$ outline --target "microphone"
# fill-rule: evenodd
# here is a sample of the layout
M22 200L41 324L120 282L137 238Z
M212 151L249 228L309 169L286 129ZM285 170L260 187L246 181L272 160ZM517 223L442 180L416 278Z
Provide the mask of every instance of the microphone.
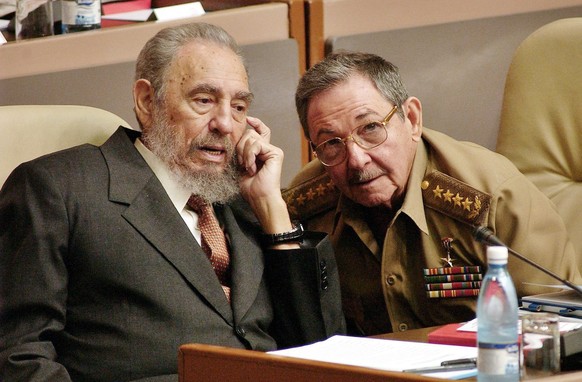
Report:
M489 228L482 226L476 226L473 232L473 237L479 242L493 246L502 246L507 248L509 253L532 266L564 284L578 293L578 295L582 297L582 289L567 280L560 277L549 270L529 259L505 245Z

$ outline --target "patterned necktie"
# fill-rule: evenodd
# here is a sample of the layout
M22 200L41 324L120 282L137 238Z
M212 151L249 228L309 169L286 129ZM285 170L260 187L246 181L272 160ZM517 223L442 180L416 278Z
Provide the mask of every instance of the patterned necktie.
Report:
M230 282L229 253L224 233L220 227L218 221L215 216L211 205L207 203L198 196L192 195L187 203L198 215L198 224L201 234L202 249L208 257L221 284L227 298L230 302Z

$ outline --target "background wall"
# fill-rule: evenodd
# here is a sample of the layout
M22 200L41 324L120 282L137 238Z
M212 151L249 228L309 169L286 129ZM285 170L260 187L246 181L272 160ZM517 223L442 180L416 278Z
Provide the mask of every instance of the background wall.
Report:
M495 150L505 78L515 50L527 36L540 27L552 21L563 18L582 16L582 6L495 17L370 33L327 38L327 51L346 49L366 51L380 55L398 66L410 94L419 98L423 105L424 126L447 133L457 139L475 142Z

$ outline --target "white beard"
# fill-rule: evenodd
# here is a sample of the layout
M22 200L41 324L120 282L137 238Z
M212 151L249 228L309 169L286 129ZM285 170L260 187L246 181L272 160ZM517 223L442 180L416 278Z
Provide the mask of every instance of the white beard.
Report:
M155 114L153 123L149 130L143 134L141 139L149 149L167 165L174 179L192 193L201 197L209 203L226 203L240 194L239 181L239 175L234 147L228 139L215 133L211 133L205 136L198 136L192 142L192 150L213 142L220 142L227 150L228 163L224 169L218 170L214 168L213 164L209 164L208 171L192 171L187 163L188 158L180 155L183 146L181 134L176 127L170 124L166 115L160 112ZM158 106L156 111L160 111L164 108Z

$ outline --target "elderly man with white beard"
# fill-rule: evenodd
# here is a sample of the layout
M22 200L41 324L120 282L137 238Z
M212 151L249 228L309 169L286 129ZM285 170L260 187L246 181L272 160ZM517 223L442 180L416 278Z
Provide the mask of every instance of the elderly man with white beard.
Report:
M19 165L0 191L0 381L177 381L178 347L186 343L202 343L264 351L313 342L345 331L334 255L325 234L305 232L291 221L279 189L283 152L269 143L270 129L260 120L247 115L252 98L247 72L235 41L224 30L208 24L198 23L164 29L146 43L137 60L134 90L134 108L142 133L121 127L102 146L82 145Z

